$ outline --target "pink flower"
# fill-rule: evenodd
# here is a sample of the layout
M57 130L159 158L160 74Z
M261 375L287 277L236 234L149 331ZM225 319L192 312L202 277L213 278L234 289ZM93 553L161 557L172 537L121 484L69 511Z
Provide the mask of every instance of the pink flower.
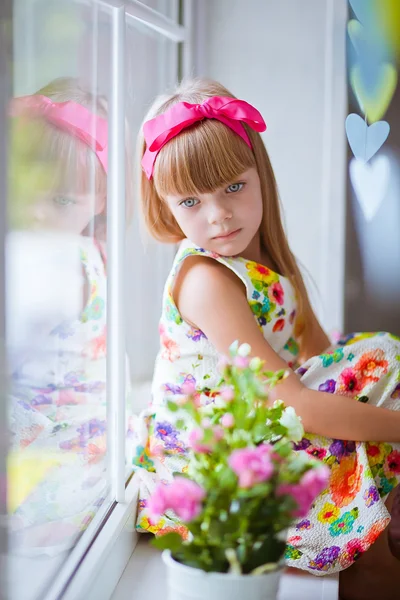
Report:
M276 496L291 496L295 501L298 507L292 511L292 516L297 517L304 517L308 512L312 504L313 500L313 496L309 493L307 489L303 487L299 484L281 484L277 489Z
M221 355L218 362L217 367L220 372L224 371L225 368L231 364L229 359L227 356L223 355Z
M192 449L196 452L201 453L206 453L211 452L216 442L220 441L224 436L224 431L222 427L217 425L212 428L212 432L213 436L211 439L207 439L207 442L204 441L205 433L203 429L198 427L192 430L189 435L189 444ZM211 423L206 423L208 429Z
M181 387L181 392L186 395L194 395L196 391L196 387L194 383L190 382L185 382Z
M228 429L233 427L235 423L235 421L234 416L230 413L226 413L222 416L221 421L221 423L223 427L228 428Z
M190 432L188 440L190 446L195 452L204 453L210 452L212 450L212 446L203 442L204 437L204 433L203 429L199 428L195 428Z
M299 484L281 484L277 489L277 496L287 495L292 497L295 501L298 507L292 513L294 517L303 517L307 515L316 497L327 487L329 479L330 472L329 468L324 465L320 467L307 471L303 476Z
M178 344L166 335L161 335L161 346L163 349L161 355L163 358L172 362L180 358L180 352Z
M168 490L168 502L169 506L175 513L179 517L185 521L189 521L195 518L201 511L201 503L206 494L205 490L196 483L188 479L181 477L176 477Z
M234 450L229 458L229 464L232 469L239 477L239 486L243 488L249 488L253 486L257 483L269 480L274 471L274 466L271 460L272 446L268 444L262 444L255 448L247 448Z
M234 392L233 388L226 386L225 386L221 388L220 397L227 402L228 402L232 401L234 398Z
M349 367L343 370L340 374L337 383L336 389L336 393L347 396L354 396L356 393L361 391L363 386L362 380L359 373L354 369Z
M300 536L292 536L287 539L287 543L292 545L294 546L302 541L302 537Z
M328 485L329 480L330 476L330 470L326 465L322 465L317 468L312 469L306 472L303 476L300 483L302 486L307 488L312 495L316 498Z
M154 517L158 517L167 510L170 509L180 518L184 521L190 521L199 515L202 509L201 503L205 496L205 490L191 480L181 477L176 477L170 485L166 485L160 484L150 498L148 502L148 507L150 514Z
M222 427L218 425L217 425L213 428L213 432L215 441L219 441L222 439L223 439L225 433Z
M336 329L335 329L331 331L330 336L332 343L337 344L343 335L343 333Z
M160 483L156 488L154 492L149 499L147 505L150 515L156 519L167 510L168 506L166 491L168 487Z
M275 283L269 287L268 292L269 299L273 302L275 302L280 305L283 305L284 301L284 291L282 285L278 282Z
M398 450L394 450L387 456L384 467L385 472L390 476L388 477L393 477L393 474L400 474L400 453Z
M239 356L235 356L233 362L234 365L239 368L243 368L243 369L249 366L250 360L247 356L243 356L237 355Z

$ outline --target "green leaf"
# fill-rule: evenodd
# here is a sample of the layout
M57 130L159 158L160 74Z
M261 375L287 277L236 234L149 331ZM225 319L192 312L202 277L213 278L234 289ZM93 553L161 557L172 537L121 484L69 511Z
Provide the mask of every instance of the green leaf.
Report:
M167 402L167 406L170 411L173 412L177 412L179 409L178 405L174 402L169 400Z
M160 535L156 537L151 541L152 545L161 550L170 549L172 553L179 552L182 550L183 543L183 539L179 534L174 532L171 532L164 535Z
M260 566L250 572L250 575L260 575L274 571L278 568L278 563L267 563L265 564Z
M248 573L265 564L278 562L282 557L285 550L286 544L284 541L277 540L274 536L270 535L265 538L259 548L249 553L249 557L244 567L244 572Z

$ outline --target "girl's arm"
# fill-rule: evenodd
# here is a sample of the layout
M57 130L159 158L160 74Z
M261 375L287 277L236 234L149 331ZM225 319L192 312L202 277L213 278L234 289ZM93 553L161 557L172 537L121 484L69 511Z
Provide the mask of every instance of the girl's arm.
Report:
M227 355L229 347L234 340L250 344L253 356L257 356L266 361L266 369L275 371L288 368L286 362L278 356L264 338L255 320L247 301L245 287L239 278L226 267L212 259L201 257L188 257L178 276L174 290L174 299L183 318L188 322L203 331L206 336L219 352ZM293 406L297 414L301 417L305 431L336 439L359 441L375 441L400 442L400 412L361 403L347 397L307 389L293 371L275 390L286 405Z
M311 332L308 338L307 343L302 350L301 357L301 362L305 362L309 358L323 353L332 343L329 339L313 312L312 322L306 325L311 328Z

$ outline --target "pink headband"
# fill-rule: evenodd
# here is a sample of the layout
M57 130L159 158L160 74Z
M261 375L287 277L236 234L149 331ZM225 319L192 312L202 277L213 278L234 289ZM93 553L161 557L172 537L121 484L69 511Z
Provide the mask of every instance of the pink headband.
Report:
M21 116L25 114L31 117L43 117L60 129L70 133L82 141L94 151L107 174L107 142L108 138L107 133L107 121L101 117L97 116L92 113L82 105L72 101L60 102L55 103L46 96L33 94L35 95L14 98L11 103L11 116L16 117Z
M249 138L241 122L245 122L249 127L256 131L261 132L266 130L266 125L260 113L251 105L243 100L227 97L214 96L208 99L201 104L191 104L187 102L180 102L174 105L167 111L144 123L143 130L147 147L141 163L148 180L152 178L155 161L158 153L165 144L184 129L205 118L217 119L229 127L243 139L250 148L252 148Z

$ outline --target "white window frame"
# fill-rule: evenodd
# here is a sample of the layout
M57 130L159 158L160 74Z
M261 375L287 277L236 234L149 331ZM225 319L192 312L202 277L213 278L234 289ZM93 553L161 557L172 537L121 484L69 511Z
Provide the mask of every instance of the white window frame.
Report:
M12 23L12 3L8 0L0 4L0 481L4 481L6 476L7 440L6 430L7 422L7 409L5 343L5 256L6 217L7 179L7 108L11 85L11 74L9 70L10 60L10 45L5 34L7 25ZM4 558L7 554L7 521L5 517L7 510L5 494L0 492L0 581L6 581L6 562ZM0 583L0 600L5 600L6 592Z
M136 0L96 0L101 8L109 10L114 20L113 29L114 36L111 51L112 77L113 81L109 118L111 132L108 185L111 202L108 207L109 283L108 323L113 322L113 327L109 330L108 342L113 348L113 359L108 368L108 392L111 398L109 447L111 451L112 492L116 500L99 511L91 525L91 532L96 531L91 540L84 534L67 558L57 577L42 600L109 600L138 541L138 535L134 528L139 487L139 480L134 474L126 486L124 469L125 457L125 405L123 389L125 356L124 343L123 270L124 250L121 242L124 238L125 222L123 201L124 160L123 153L124 96L123 79L124 38L122 22L138 21L171 40L182 45L182 77L193 75L193 0L184 0L184 24L179 24ZM174 0L177 9L179 0ZM103 568L107 560L107 569ZM88 3L92 0L82 0Z

